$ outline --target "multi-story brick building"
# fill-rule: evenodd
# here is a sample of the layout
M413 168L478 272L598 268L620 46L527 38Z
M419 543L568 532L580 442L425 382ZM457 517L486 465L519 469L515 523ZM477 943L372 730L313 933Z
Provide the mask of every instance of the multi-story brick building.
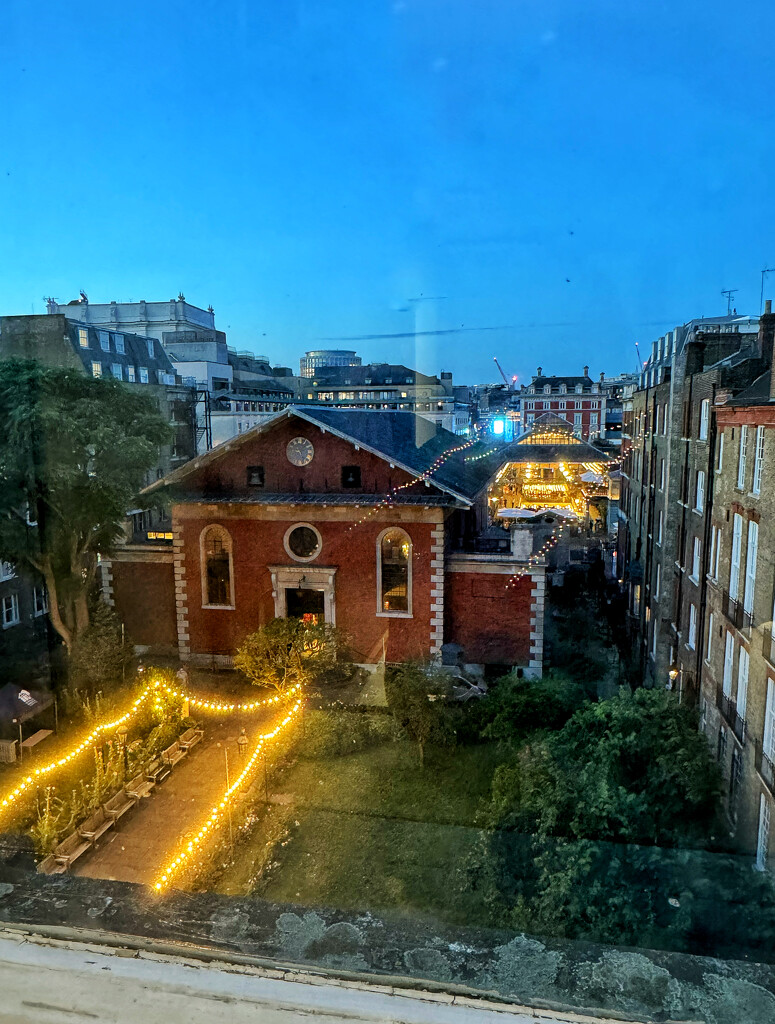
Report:
M606 419L606 408L607 394L603 385L604 375L596 382L589 377L589 366L584 366L582 376L544 376L542 367L538 367L537 373L528 385L523 385L520 391L523 430L529 431L536 419L546 413L553 413L571 424L576 435L585 441L603 436Z
M165 551L142 544L126 544L104 568L106 590L136 644L176 652L183 660L228 665L242 638L275 617L309 616L339 625L351 636L357 662L367 665L438 654L445 642L459 644L466 664L517 666L533 676L542 672L544 565L531 558L531 531L499 532L502 544L477 546L475 539L489 527L488 486L508 458L479 443L461 446L461 439L423 418L407 412L332 409L294 406L195 460L156 484L171 495L173 541Z
M748 387L716 405L716 453L713 470L714 482L708 557L704 566L707 576L707 608L704 631L698 641L702 659L701 722L725 776L724 803L738 847L755 856L759 868L772 867L775 861L775 843L771 842L775 813L775 632L773 602L775 595L775 521L768 510L775 488L775 384L772 365ZM775 318L768 311L762 318L759 335L762 347L772 349Z
M716 451L715 407L720 397L739 392L761 372L770 356L762 353L761 343L748 318L729 317L689 322L655 342L641 378L641 387L625 399L623 439L627 453L623 467L616 571L627 584L630 622L638 658L646 684L667 683L672 669L677 675L679 689L696 699L699 685L707 587L704 566L710 550L710 517L713 501L711 483Z

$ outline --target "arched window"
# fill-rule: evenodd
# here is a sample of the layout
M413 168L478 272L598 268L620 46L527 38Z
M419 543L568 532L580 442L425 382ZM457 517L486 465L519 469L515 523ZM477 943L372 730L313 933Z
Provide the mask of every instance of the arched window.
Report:
M214 525L206 528L201 535L202 597L203 607L234 607L234 600L232 553L232 544L230 535L223 527Z
M396 528L389 528L381 533L377 541L377 551L378 615L411 616L412 612L412 544L409 535L403 530Z

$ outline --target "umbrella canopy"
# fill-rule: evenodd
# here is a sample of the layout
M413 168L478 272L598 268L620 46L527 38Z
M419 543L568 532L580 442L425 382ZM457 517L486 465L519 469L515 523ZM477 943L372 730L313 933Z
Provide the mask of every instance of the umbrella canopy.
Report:
M584 482L597 484L600 485L604 483L604 479L603 475L592 471L588 471L581 475L580 479Z
M8 683L0 688L0 723L9 724L14 721L23 722L49 707L53 704L53 695L46 692L27 690L12 683Z
M546 515L551 515L567 519L577 519L578 517L572 510L564 508L554 507L536 509L522 508L504 508L497 511L496 516L501 518L518 520L523 519L530 519Z

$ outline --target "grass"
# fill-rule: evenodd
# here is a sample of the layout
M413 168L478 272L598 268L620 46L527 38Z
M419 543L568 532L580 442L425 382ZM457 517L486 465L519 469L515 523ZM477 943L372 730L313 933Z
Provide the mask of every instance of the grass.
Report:
M289 842L275 850L275 865L258 888L263 899L373 911L402 909L415 915L426 913L457 923L483 922L481 903L465 882L468 859L479 839L478 816L499 760L496 744L451 748L428 748L424 770L418 766L416 747L407 741L384 744L349 756L300 761L277 776L274 789L293 796L293 824ZM218 891L235 893L250 873L243 868L257 857L250 844L263 849L267 840L261 827L241 851L239 862L218 881Z

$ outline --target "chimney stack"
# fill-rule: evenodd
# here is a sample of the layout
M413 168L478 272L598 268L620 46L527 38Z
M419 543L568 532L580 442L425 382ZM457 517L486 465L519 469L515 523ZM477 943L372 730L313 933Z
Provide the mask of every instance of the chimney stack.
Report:
M764 313L760 316L757 343L759 354L764 360L770 362L770 380L769 395L770 401L775 401L775 359L773 349L775 342L775 316L772 312L772 299L766 299L764 307Z
M588 377L589 373L589 367L584 365L583 370L583 375L584 377Z
M542 376L542 368L543 367L539 366L537 368L537 376L540 377Z
M604 381L605 377L605 373L601 371L600 376L600 383L602 384Z

